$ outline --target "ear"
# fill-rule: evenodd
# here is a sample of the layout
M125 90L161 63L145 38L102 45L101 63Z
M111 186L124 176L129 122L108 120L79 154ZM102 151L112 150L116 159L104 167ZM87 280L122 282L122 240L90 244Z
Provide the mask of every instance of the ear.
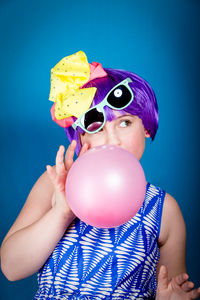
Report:
M151 136L149 132L147 131L149 130L144 129L145 131L145 137L148 138Z

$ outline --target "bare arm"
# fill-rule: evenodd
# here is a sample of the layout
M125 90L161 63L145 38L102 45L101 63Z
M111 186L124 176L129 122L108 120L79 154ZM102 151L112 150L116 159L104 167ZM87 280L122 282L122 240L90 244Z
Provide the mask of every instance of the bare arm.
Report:
M182 214L178 205L175 199L170 195L166 194L164 202L162 219L160 235L159 239L160 249L160 259L158 265L158 271L161 265L165 265L168 270L168 276L170 280L174 276L184 272L186 272L185 254L186 250L186 232L185 223Z
M163 215L162 219L161 230L159 239L160 247L160 258L157 271L158 285L156 297L156 300L169 300L198 299L200 296L200 288L194 289L194 283L188 280L190 278L186 272L185 254L186 244L186 232L185 225L182 214L178 205L176 201L173 197L166 193L163 210Z
M77 143L73 142L68 149L65 158L65 168L63 163L64 147L60 147L57 155L55 168L48 166L47 171L41 176L32 189L22 210L17 219L9 231L4 240L1 247L1 264L2 270L7 278L12 281L21 279L31 275L40 269L54 249L60 239L63 235L66 229L75 217L67 203L64 190L64 185L67 173L73 162L74 149Z

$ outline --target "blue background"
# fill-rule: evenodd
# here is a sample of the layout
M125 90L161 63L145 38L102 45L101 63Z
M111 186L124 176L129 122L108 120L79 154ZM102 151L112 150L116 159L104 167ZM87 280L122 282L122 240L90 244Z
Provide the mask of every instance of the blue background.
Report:
M1 57L0 82L1 83L0 136L1 178L0 183L1 195L0 208L1 230L0 243L20 211L33 184L45 169L46 164L53 164L59 144L68 145L64 131L52 121L49 111L52 103L48 101L50 85L50 69L63 57L82 50L87 54L89 62L96 61L107 67L130 70L145 78L152 86L157 96L160 112L160 120L158 133L154 143L147 142L146 151L141 161L148 181L163 188L177 199L185 219L187 228L187 259L188 273L197 286L200 282L200 270L199 253L200 239L199 216L200 203L199 190L199 126L198 121L199 109L200 23L200 2L193 0L136 0L66 1L36 0L32 1L0 0ZM0 272L0 299L25 300L32 299L37 287L35 276L16 282L9 282Z

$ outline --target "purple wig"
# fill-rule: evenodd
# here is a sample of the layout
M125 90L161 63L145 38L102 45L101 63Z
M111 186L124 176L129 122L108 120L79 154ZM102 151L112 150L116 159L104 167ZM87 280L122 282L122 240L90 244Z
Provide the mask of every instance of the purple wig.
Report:
M142 120L144 127L150 135L152 140L154 140L158 127L158 108L156 98L154 93L152 89L148 83L143 79L134 73L122 70L118 70L114 69L104 68L108 75L108 76L102 78L94 79L86 84L81 88L96 87L97 89L94 99L91 105L91 108L101 102L109 91L116 85L123 80L129 77L133 81L128 84L132 90L134 95L134 99L128 107L123 110L119 111L122 115L128 113L138 116ZM80 143L80 139L79 135L83 133L83 130L80 128L78 126L76 131L71 127L65 128L65 131L70 143L73 139L77 141L76 154L78 155L81 147ZM104 108L107 121L111 121L116 118L113 110L106 106ZM73 119L76 120L76 118Z

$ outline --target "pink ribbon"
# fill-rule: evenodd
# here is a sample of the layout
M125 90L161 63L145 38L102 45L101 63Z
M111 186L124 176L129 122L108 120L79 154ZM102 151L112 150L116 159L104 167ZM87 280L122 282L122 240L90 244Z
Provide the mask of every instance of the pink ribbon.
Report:
M88 82L94 79L103 77L107 76L107 74L104 70L101 64L97 62L93 62L91 65L89 62L90 70L90 78Z

